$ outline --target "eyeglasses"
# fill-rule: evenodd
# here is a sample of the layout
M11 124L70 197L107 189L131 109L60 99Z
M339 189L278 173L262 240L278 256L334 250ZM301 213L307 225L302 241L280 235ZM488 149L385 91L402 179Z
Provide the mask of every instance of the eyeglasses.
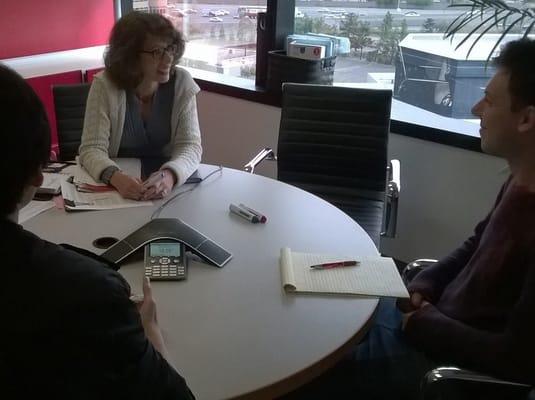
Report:
M164 53L166 53L172 58L174 58L178 52L178 48L176 44L172 44L164 48L160 47L158 47L152 50L144 50L140 51L140 53L144 53L151 54L154 60L161 60L163 57Z

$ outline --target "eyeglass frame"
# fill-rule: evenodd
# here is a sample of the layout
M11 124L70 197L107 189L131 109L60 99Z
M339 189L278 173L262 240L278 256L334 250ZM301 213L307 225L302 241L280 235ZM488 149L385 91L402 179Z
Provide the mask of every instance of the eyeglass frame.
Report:
M142 53L151 54L154 60L161 61L165 53L166 54L170 55L172 59L173 58L178 54L178 45L176 44L171 44L164 48L160 47L156 47L155 49L151 50L141 50L140 53ZM158 57L158 54L161 50L161 53Z

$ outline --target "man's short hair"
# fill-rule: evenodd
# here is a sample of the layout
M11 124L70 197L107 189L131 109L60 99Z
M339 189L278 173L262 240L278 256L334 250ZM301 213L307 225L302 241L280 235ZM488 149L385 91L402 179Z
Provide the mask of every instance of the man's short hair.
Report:
M138 86L143 78L140 63L140 53L143 49L146 38L150 35L168 40L177 47L177 51L172 62L173 66L177 64L185 51L185 41L183 36L166 17L158 14L133 11L124 16L115 23L110 36L109 43L104 59L107 72L111 80L121 89L132 89Z
M50 152L50 131L47 117L43 105L33 90L20 75L0 63L0 141L2 148L2 153L0 157L0 182L2 182L2 189L0 193L0 216L6 216L14 212L21 198L25 188L36 175L41 167L48 161Z
M499 55L495 60L495 65L499 68L503 68L510 73L509 85L509 89L512 99L512 109L517 110L523 107L531 105L535 105L535 41L526 38L524 39L508 42L501 51Z

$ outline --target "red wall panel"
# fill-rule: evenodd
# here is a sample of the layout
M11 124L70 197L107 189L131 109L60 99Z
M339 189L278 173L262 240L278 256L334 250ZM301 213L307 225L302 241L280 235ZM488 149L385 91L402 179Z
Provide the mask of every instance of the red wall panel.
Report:
M113 0L55 0L51 1L43 0L2 0L0 15L0 59L38 54L106 44L114 21L114 13Z
M85 82L92 83L93 79L96 74L104 69L104 67L100 67L102 68L98 68L86 70L85 75Z

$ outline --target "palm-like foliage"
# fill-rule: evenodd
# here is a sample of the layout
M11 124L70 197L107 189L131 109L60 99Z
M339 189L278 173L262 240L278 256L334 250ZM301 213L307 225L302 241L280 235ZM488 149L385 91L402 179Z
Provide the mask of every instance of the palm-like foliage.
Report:
M535 10L525 7L520 8L507 4L501 0L469 0L471 4L454 4L449 7L458 7L467 8L467 11L460 15L452 21L446 30L445 37L453 39L454 35L471 27L473 27L462 40L457 44L456 49L463 45L468 39L474 35L478 35L472 43L468 52L467 57L482 37L483 35L496 28L503 30L501 35L496 42L488 56L487 63L496 49L508 33L517 28L524 30L523 37L526 37L531 31L535 25Z

